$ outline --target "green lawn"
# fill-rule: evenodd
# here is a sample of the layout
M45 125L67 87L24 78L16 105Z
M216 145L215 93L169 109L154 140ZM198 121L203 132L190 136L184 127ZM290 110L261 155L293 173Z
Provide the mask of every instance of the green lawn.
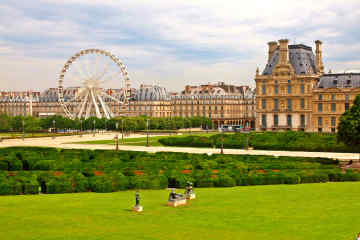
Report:
M188 206L173 208L166 206L169 190L150 190L141 192L141 203L144 207L144 212L140 214L129 211L134 203L134 191L129 191L103 194L91 193L46 195L0 196L0 225L1 239L35 239L39 240L46 239L152 239L156 240L211 239L242 239L295 240L324 239L328 240L355 239L355 234L360 231L360 221L359 214L360 204L359 183L346 182L348 183L334 183L245 187L201 189L195 189L198 198L192 201Z
M146 135L145 137L131 138L124 138L123 142L121 139L121 134L119 134L119 144L137 146L146 146L147 139ZM94 141L90 141L74 142L72 143L79 144L98 144L115 145L115 140L96 140ZM168 138L170 136L149 136L149 145L152 146L166 146L162 144L157 140L164 138ZM211 136L215 134L213 133L202 133L200 134L196 133L198 134L193 134L191 135L202 136ZM180 135L171 135L171 137L179 137L179 138L190 135L185 133L186 134Z

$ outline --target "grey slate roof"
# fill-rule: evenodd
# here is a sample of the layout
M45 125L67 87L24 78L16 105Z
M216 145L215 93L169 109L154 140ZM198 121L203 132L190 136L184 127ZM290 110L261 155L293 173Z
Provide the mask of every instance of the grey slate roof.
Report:
M318 88L359 88L360 86L360 73L336 73L332 74L325 74L321 76L318 84Z
M298 75L303 74L307 74L310 70L311 74L316 72L315 60L315 56L312 50L312 48L302 44L297 44L295 45L290 45L288 46L289 50L289 58L290 62L294 69L295 73L296 74ZM272 74L272 72L276 64L278 63L279 59L279 49L278 47L270 61L266 66L262 74L264 75L268 75Z
M155 85L156 86L147 87L143 87L137 90L136 95L136 100L139 101L157 101L168 100L170 99L169 95L164 87L157 86Z

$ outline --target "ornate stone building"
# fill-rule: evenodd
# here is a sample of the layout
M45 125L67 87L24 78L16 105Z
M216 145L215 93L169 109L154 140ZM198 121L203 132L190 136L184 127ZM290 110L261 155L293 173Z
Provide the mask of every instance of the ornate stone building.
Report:
M312 121L313 131L318 132L336 132L341 116L346 110L350 109L357 95L360 95L360 73L349 72L347 73L325 74L321 76L317 88L313 89L313 97L312 104L313 114Z
M141 85L138 90L132 89L132 96L125 110L117 103L109 99L105 99L108 105L116 116L122 115L131 116L139 116L144 115L154 117L187 117L202 116L211 118L215 127L223 124L228 125L240 125L255 128L255 91L246 86L241 86L227 85L224 83L196 86L186 86L184 91L178 94L169 94L164 87L153 85ZM40 117L44 117L54 115L64 115L63 108L59 105L57 91L54 87L35 95L31 99L28 97L19 98L5 97L0 97L0 113L3 112L12 116L21 115L31 115ZM65 101L73 98L79 89L78 87L70 88L64 90L64 95ZM113 96L121 90L110 89L108 94Z
M256 108L256 118L257 130L270 130L274 131L281 130L297 130L313 132L336 132L339 121L342 114L351 107L355 98L360 92L360 73L353 72L324 74L324 68L322 60L322 44L320 40L315 41L315 55L310 47L302 44L288 45L288 39L283 39L278 42L268 42L269 50L268 61L262 74L257 69L255 78L257 91Z
M240 86L228 85L223 82L218 82L220 83L195 86L186 86L184 91L183 91L178 95L173 97L173 116L186 117L201 116L210 118L213 122L215 127L222 125L241 125L247 127L255 128L255 91L246 86Z
M293 130L312 131L312 108L313 90L317 85L320 77L323 73L324 68L322 61L321 41L315 41L316 47L315 55L310 47L302 44L288 45L288 39L283 39L278 42L269 42L269 52L268 61L261 75L257 69L255 77L257 93L256 103L257 125L257 130L282 130L280 129Z

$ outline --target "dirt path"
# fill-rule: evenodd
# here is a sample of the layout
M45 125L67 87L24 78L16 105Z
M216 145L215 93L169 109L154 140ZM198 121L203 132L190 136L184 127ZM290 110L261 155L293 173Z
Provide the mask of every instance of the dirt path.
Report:
M102 134L97 134L95 137L91 135L84 135L83 137L75 136L68 136L58 137L54 139L50 137L38 138L28 138L24 140L16 139L5 140L0 143L0 147L27 146L34 146L51 147L73 149L71 148L80 149L115 149L114 145L76 144L73 142L100 140L109 140L114 139L116 133L106 133ZM281 156L304 157L319 157L337 159L344 161L354 160L358 161L360 155L355 153L341 153L319 152L309 152L287 151L250 150L234 149L225 149L223 154L264 155ZM157 152L183 152L203 154L216 154L220 153L220 149L206 148L173 147L149 147L125 145L119 145L119 150ZM134 134L125 138L143 137L146 135Z

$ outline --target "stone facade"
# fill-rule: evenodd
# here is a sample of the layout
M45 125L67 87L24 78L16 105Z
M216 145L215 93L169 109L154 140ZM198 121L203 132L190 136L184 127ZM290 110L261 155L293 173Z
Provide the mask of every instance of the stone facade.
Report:
M311 47L300 44L296 45L288 45L288 39L279 40L279 45L275 42L269 42L269 53L268 62L262 74L257 70L255 79L257 92L256 104L257 126L257 130L298 130L311 131L312 114L312 90L317 84L323 70L321 55L321 42L316 40L316 57L313 53Z
M202 116L211 118L216 127L223 124L230 125L241 125L255 128L255 92L246 86L239 86L227 85L223 83L219 83L214 85L188 86L184 89L203 89L208 88L209 91L188 92L185 90L178 94L169 94L164 87L149 85L141 85L138 90L133 90L132 98L127 106L121 106L110 99L105 100L113 113L117 116L123 115L128 116L139 116L144 115L154 117L189 117ZM29 97L0 97L0 113L5 113L11 116L22 115L31 115L39 117L44 117L54 115L64 115L63 109L58 102L57 92L55 88L51 88L31 98L31 103ZM70 99L77 93L77 88L64 89L64 99ZM114 95L117 90L111 89L108 94Z
M360 94L360 74L354 73L332 74L324 74L324 68L322 58L322 44L320 40L315 41L316 50L314 55L311 47L301 44L293 45L289 45L287 39L283 39L278 42L268 42L269 48L268 61L264 70L261 74L257 68L255 80L256 82L256 129L273 131L288 130L315 132L335 132L341 116L351 105L357 94Z
M332 74L325 74L321 77L317 88L313 89L313 99L312 103L313 113L312 124L314 132L336 132L341 117L344 112L352 107L355 97L360 94L360 73L350 73Z

